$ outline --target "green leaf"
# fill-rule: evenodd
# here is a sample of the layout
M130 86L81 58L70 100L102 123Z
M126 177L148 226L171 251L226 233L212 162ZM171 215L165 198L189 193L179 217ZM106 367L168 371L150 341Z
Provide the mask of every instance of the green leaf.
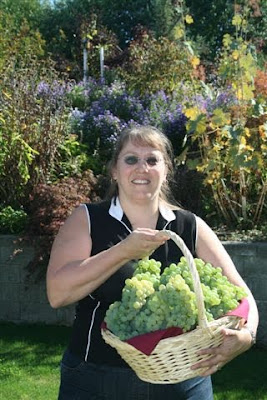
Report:
M222 109L218 108L216 108L213 113L213 115L211 119L211 123L216 127L220 127L226 125L228 125L230 121L230 115L229 113L225 113Z
M200 135L206 132L207 126L207 118L205 114L199 114L195 120L191 120L186 123L186 128L189 134L191 134Z

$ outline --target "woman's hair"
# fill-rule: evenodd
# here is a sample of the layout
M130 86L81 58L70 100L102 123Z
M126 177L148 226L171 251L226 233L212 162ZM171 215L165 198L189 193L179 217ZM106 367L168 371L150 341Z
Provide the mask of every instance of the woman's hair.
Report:
M136 126L124 129L120 134L117 140L112 157L109 163L108 169L111 180L111 184L107 196L109 199L119 194L117 184L112 178L112 172L116 165L120 154L124 147L130 142L136 145L153 147L154 149L158 150L162 153L167 170L166 180L163 183L159 195L160 200L175 208L177 208L171 194L169 183L171 181L173 173L173 151L172 146L166 135L156 128L152 126L147 125L145 126Z

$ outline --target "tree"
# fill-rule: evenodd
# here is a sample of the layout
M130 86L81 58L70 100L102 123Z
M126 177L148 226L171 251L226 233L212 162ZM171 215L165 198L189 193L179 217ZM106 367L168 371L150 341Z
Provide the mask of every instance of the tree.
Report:
M204 57L213 60L222 46L222 40L225 33L233 34L234 28L231 23L234 8L236 3L231 0L211 0L208 2L204 0L186 0L186 3L194 19L194 23L190 27L190 33L194 39L200 43ZM259 0L244 0L238 2L240 6L243 3L248 3L250 7L250 14L249 25L247 30L249 38L252 38L255 44L263 50L266 51L266 19L267 7L266 2Z
M0 12L2 11L6 15L12 17L13 22L13 26L19 31L21 26L25 20L28 22L29 26L35 30L37 29L40 21L41 12L43 8L40 0L1 0L0 7Z
M138 31L143 27L152 32L156 38L164 36L169 36L179 17L177 0L115 0L111 2L106 0L58 0L52 5L46 7L43 13L40 30L47 43L47 50L53 54L53 58L57 61L59 66L65 70L70 70L70 73L73 78L81 78L82 52L82 43L84 38L89 39L89 58L91 65L89 65L91 71L95 71L96 57L95 51L100 44L105 46L105 56L111 59L109 62L110 66L116 64L118 60L112 61L112 59L125 49L127 49L129 45L135 38Z

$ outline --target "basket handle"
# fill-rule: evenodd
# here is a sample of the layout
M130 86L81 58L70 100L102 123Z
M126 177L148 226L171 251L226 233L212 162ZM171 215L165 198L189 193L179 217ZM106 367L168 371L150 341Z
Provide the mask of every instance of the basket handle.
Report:
M198 323L199 327L206 330L212 337L213 335L211 330L209 327L208 321L205 312L204 298L202 290L199 275L195 263L194 259L191 253L185 244L182 238L172 231L168 230L162 230L171 239L172 239L184 255L187 261L191 274L192 274L194 291L196 296L196 300L198 312Z

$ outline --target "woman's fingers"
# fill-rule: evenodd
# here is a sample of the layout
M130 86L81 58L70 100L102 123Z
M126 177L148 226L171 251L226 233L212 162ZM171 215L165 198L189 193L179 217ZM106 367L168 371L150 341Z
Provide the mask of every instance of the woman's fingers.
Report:
M247 333L240 330L226 329L222 329L221 333L223 336L223 341L221 345L217 347L201 349L198 353L200 355L206 355L209 357L207 359L199 362L190 367L194 370L200 368L207 368L201 375L206 376L215 372L227 363L240 354L248 349L251 339Z
M127 246L127 250L129 253L129 258L142 258L151 254L161 245L165 243L168 238L166 234L160 234L159 235L160 231L144 228L138 228L131 233L124 241Z

